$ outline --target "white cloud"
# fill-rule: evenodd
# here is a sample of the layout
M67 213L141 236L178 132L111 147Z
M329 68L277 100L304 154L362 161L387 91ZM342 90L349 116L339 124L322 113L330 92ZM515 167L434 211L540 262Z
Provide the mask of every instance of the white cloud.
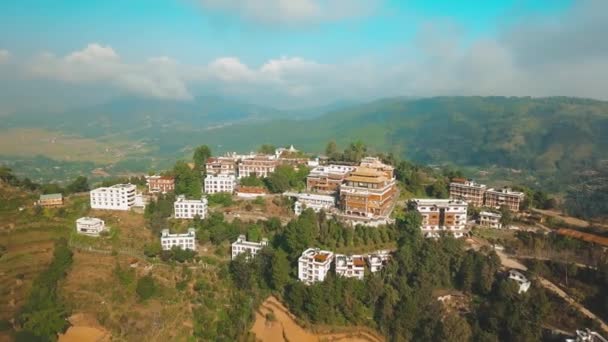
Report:
M246 19L264 23L277 24L304 24L339 20L369 14L375 8L376 0L199 0L202 6L209 9L222 11L237 15Z
M4 49L0 49L0 63L4 63L8 61L10 58L10 53L9 51Z

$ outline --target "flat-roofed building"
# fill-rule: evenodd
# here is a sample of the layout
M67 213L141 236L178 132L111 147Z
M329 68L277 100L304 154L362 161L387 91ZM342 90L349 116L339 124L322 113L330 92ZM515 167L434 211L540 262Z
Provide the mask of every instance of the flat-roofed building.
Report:
M250 176L255 175L256 177L265 178L275 171L278 161L272 156L259 155L251 159L246 159L241 161L238 166L238 179Z
M509 276L507 277L511 280L515 281L519 286L518 293L524 293L528 291L531 285L531 282L520 272L516 270L513 269L509 271Z
M221 175L219 174L228 175L236 175L237 170L237 166L236 159L229 157L211 157L207 159L205 166L206 174L209 175Z
M512 191L510 188L504 188L502 189L488 189L485 194L485 206L496 209L498 209L503 206L508 207L512 211L519 212L519 207L525 196L523 192Z
M207 199L204 197L199 200L187 200L184 195L179 195L174 203L174 217L180 219L194 219L197 215L200 219L204 219L207 215L208 203Z
M332 193L338 191L340 186L343 182L350 174L351 172L355 170L356 166L348 165L340 165L333 164L327 165L318 166L312 169L307 177L307 190L312 191L326 193Z
M232 255L232 259L234 259L239 255L243 253L248 253L247 259L251 258L256 256L261 249L268 245L268 239L264 238L259 242L247 241L245 235L239 235L236 241L232 243L231 248Z
M183 250L191 250L195 251L197 246L196 245L196 234L194 228L189 228L187 233L182 233L170 234L169 229L163 229L161 233L161 246L163 250L170 250L175 246L179 247Z
M479 213L479 222L480 226L499 229L502 228L501 219L502 215L498 213L496 213L485 211L483 211Z
M77 233L82 234L93 236L99 236L101 232L105 230L105 222L99 218L87 217L82 217L76 220L76 227Z
M358 167L345 179L345 183L340 186L340 208L345 215L370 218L377 217L388 217L393 207L396 194L396 184L394 178L388 178L386 172L364 167Z
M359 255L351 255L335 254L335 269L336 275L349 278L356 278L361 280L364 278L365 270L365 260L363 256Z
M305 208L311 208L314 212L319 212L323 210L329 211L335 207L336 200L335 196L329 195L325 195L306 193L299 193L287 192L282 195L289 197L295 198L294 209L295 214L299 216Z
M60 193L54 193L52 194L44 194L40 195L38 202L37 200L37 205L47 208L59 207L63 205L63 195Z
M462 237L466 231L467 211L468 204L461 200L439 199L415 199L413 202L417 211L422 215L422 222L421 229L425 237L439 237L441 233L447 233L451 234L455 237Z
M377 170L383 172L387 178L394 178L394 167L390 165L383 163L379 158L375 157L365 157L360 161L360 166Z
M102 187L94 189L90 191L90 204L92 209L119 210L129 210L135 205L136 190L136 186L132 184L118 184L108 187Z
M389 262L391 257L389 251L383 250L378 250L378 251L371 253L367 256L368 265L370 270L370 272L374 273L379 271L383 269Z
M207 174L204 181L204 189L205 193L211 194L224 192L227 193L233 193L236 185L236 176L233 174L224 174L220 173L218 174Z
M330 270L334 255L333 252L329 251L321 250L317 248L309 248L303 252L301 256L298 260L298 279L308 285L318 282L324 281Z
M150 193L165 193L169 192L174 191L175 187L175 181L174 177L170 176L153 175L146 177L147 186Z
M482 184L475 183L474 181L468 180L461 178L454 178L450 184L450 199L462 200L475 207L480 207L484 205L484 199L485 193L487 189L486 185Z

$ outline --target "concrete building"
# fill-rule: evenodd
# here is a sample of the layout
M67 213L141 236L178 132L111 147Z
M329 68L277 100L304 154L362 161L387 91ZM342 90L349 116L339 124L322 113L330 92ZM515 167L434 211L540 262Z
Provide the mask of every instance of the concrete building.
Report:
M238 179L250 176L255 175L256 177L265 178L270 174L274 172L279 162L272 156L259 155L251 159L246 159L241 161L238 166Z
M374 273L379 271L383 269L389 262L391 257L389 251L383 250L378 250L378 251L371 253L367 256L367 260L370 272Z
M147 176L146 179L149 193L165 193L169 192L174 191L175 187L175 179L171 176L166 176L155 175L151 176Z
M470 205L477 207L482 207L484 204L484 200L486 189L487 191L486 185L482 184L478 184L473 181L460 178L454 178L450 184L450 199L458 200L462 200L466 202Z
M204 219L207 215L208 203L207 199L203 197L199 200L187 200L184 195L179 195L174 203L174 217L180 219L192 219L197 215L200 219Z
M226 174L220 173L218 174L207 174L204 181L204 189L205 193L211 194L223 192L229 193L233 193L236 185L236 176L233 174Z
M105 222L98 218L86 217L82 217L76 220L76 227L77 233L82 234L93 236L99 236L101 232L105 230Z
M608 342L608 339L605 338L597 332L591 330L587 328L588 329L582 330L576 330L576 335L574 339L566 339L566 342Z
M196 234L194 228L189 228L187 233L170 234L168 229L163 229L161 233L161 245L163 250L171 250L175 246L179 247L184 250L191 250L195 251L197 246L196 245Z
M485 206L496 209L498 209L503 206L507 206L510 210L515 212L519 211L520 204L524 199L524 193L522 192L513 191L509 188L504 188L502 189L488 189L485 194Z
M258 197L264 197L264 196L268 195L268 191L264 188L263 187L251 186L239 186L235 189L235 193L237 197L245 199L254 199Z
M441 232L449 233L458 238L464 236L467 218L467 203L461 200L439 199L415 199L413 202L417 211L422 215L422 224L421 229L425 237L439 237Z
M295 214L299 216L304 209L309 208L313 209L316 213L322 210L329 211L335 207L336 199L334 196L328 195L324 195L305 193L299 193L287 192L282 195L289 197L295 198L294 210Z
M233 157L209 157L205 165L206 175L236 175L237 169L236 165L238 159L234 159Z
M349 256L340 254L335 254L335 269L336 275L351 278L355 278L363 280L365 272L365 261L363 256L359 255L353 255Z
M308 285L318 282L324 281L330 269L334 254L330 251L321 250L317 248L309 248L303 252L301 256L298 260L298 279Z
M370 218L379 217L388 217L393 207L397 191L396 186L395 179L387 177L387 171L382 171L365 167L358 167L345 179L345 183L340 186L340 208L346 216L350 216Z
M55 193L53 194L44 194L40 195L39 199L36 204L42 207L48 208L59 207L63 206L63 195L60 193Z
M135 205L136 190L136 186L132 184L117 184L109 187L101 187L90 191L90 204L92 209L118 210L129 210Z
M384 164L379 158L375 157L364 157L360 163L360 167L370 168L384 173L386 177L390 179L394 178L394 167L390 165Z
M499 229L502 228L501 219L502 215L497 213L483 211L479 213L480 217L479 222L480 226Z
M520 272L516 270L511 270L510 269L508 278L511 280L515 281L519 286L518 293L524 293L528 291L531 285L531 282Z
M246 258L255 257L259 251L263 248L268 245L268 240L265 238L258 242L247 241L245 235L239 235L236 241L232 243L231 248L232 255L232 259L234 259L239 255L243 253L247 253L250 255Z
M307 177L307 190L312 191L326 193L338 192L340 186L343 182L356 168L355 166L345 165L338 165L332 164L328 165L318 166L312 169Z

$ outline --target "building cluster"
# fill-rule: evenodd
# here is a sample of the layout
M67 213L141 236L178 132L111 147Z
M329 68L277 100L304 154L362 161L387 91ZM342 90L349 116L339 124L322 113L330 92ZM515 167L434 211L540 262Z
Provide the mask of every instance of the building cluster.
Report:
M92 236L99 236L101 232L106 230L105 222L99 218L87 217L82 217L76 220L76 227L77 233Z
M161 244L162 250L170 250L174 247L178 247L184 250L189 250L196 251L196 233L194 228L189 228L187 233L179 233L171 234L168 229L163 229L161 233Z
M411 202L422 217L421 230L425 237L439 237L443 234L450 234L457 238L463 237L466 232L467 213L468 203L462 200L446 199L416 199Z
M361 255L350 255L334 254L333 252L316 248L309 248L303 252L298 261L298 279L308 285L318 282L323 282L331 270L332 263L335 263L335 274L339 276L360 279L364 278L366 266L369 268L370 272L378 272L387 264L390 258L389 252L385 251L378 251L365 256Z
M455 178L450 184L450 199L458 200L462 200L475 207L486 207L494 209L499 209L504 206L515 212L519 211L520 206L523 201L525 196L523 192L514 191L509 188L498 189L488 188L483 184L478 184L473 181L460 178Z

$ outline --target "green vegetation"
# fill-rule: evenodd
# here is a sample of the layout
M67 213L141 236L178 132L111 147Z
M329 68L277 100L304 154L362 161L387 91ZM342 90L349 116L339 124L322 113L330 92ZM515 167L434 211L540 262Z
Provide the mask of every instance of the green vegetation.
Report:
M294 189L301 190L306 188L306 177L310 170L304 166L299 166L297 170L294 167L286 165L281 165L276 167L275 172L271 173L268 177L264 179L264 182L271 193L282 193L290 189Z
M144 276L139 278L137 283L136 292L140 299L140 300L144 301L150 298L155 295L156 289L156 285L154 279L150 276Z
M58 333L65 331L69 324L66 319L69 315L65 305L58 296L57 291L58 282L64 277L72 262L72 251L68 248L66 240L61 239L56 242L53 254L53 259L47 270L42 273L34 282L27 301L20 312L18 319L22 326L24 331L40 339L54 341Z

